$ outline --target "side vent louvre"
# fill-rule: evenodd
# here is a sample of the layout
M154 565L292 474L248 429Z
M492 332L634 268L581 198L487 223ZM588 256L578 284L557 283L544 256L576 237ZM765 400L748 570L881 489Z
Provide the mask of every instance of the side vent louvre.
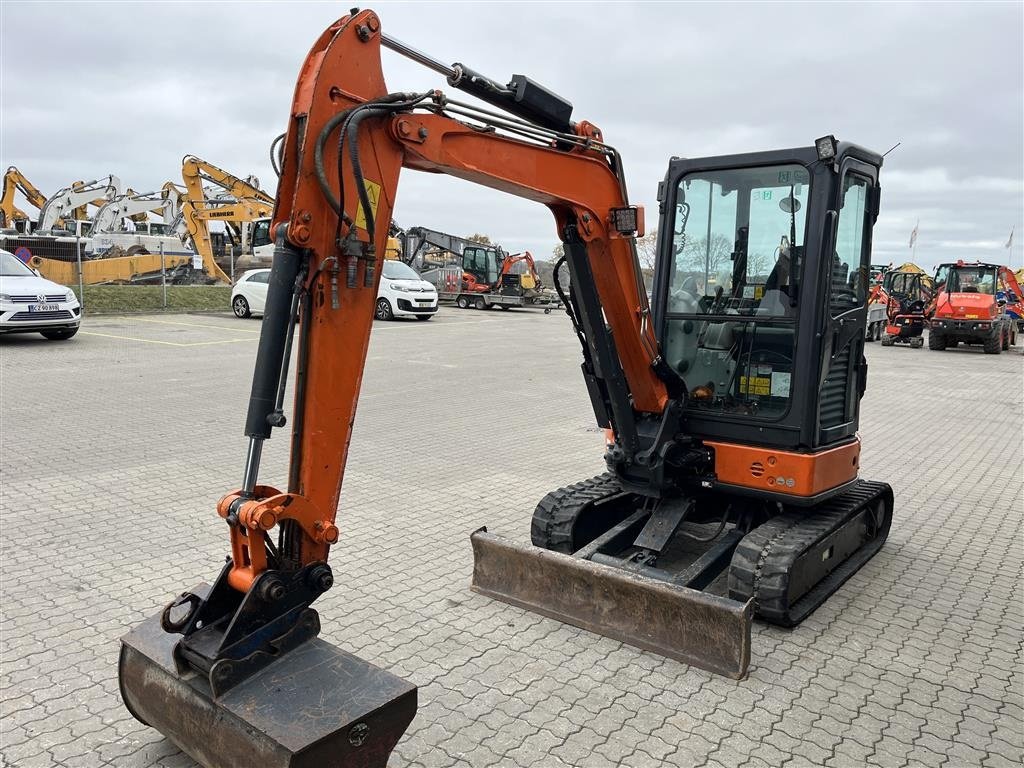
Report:
M821 390L820 407L821 427L826 428L836 426L844 423L848 420L847 416L848 390L851 345L848 345L831 363Z
M761 462L753 462L750 467L750 472L755 478L759 478L763 476L765 471L764 466Z

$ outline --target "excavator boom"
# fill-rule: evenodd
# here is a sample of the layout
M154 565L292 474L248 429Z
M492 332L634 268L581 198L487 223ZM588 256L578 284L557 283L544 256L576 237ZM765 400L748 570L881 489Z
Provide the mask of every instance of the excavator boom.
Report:
M216 263L209 226L209 221L220 221L226 224L239 224L268 216L274 205L274 199L258 187L258 181L253 177L242 179L198 157L187 155L182 162L182 175L185 191L183 195L178 195L175 186L170 183L164 185L163 195L169 199L180 200L180 213L185 229L181 236L191 240L196 251L202 258L203 267L209 277L218 281L230 283L232 278ZM216 198L212 198L204 184L222 190Z
M14 204L15 192L20 191L27 201L37 209L41 209L46 203L46 196L31 183L18 168L11 166L6 171L3 180L3 188L0 194L0 227L12 226L15 222L28 221L29 217Z
M101 205L121 195L121 181L112 175L104 179L75 184L60 190L54 195L47 199L40 211L37 229L41 231L51 230L66 215L82 218L85 205Z
M159 193L154 192L141 194L130 192L112 199L101 206L93 218L92 235L117 232L124 217L137 221L145 221L149 212L160 213L165 222L171 220L174 206L172 199L161 197Z

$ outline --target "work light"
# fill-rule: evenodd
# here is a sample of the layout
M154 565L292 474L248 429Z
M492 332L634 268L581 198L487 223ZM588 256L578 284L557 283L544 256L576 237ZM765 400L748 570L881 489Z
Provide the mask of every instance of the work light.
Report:
M837 141L833 135L827 135L827 136L816 139L815 144L817 154L819 161L827 161L836 157L837 153Z
M642 236L643 218L641 210L636 206L628 206L630 207L614 208L610 209L610 216L612 227L621 234L629 236L636 234Z

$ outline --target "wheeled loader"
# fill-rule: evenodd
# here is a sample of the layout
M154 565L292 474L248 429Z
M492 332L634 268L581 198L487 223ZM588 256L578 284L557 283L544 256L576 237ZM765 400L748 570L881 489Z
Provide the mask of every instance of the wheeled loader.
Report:
M416 710L416 687L322 641L314 600L335 585L327 554L341 534L336 515L400 170L448 174L536 201L551 210L572 284L557 286L582 350L582 376L599 426L607 428L606 473L554 491L541 500L533 517L531 546L479 531L473 533L473 590L735 678L747 671L752 617L788 626L800 622L879 550L890 527L893 494L886 484L859 480L858 407L868 379L863 350L872 228L878 211L880 155L827 136L808 147L670 162L659 192L661 226L653 302L648 303L634 242L644 229L643 211L628 200L621 156L593 123L572 119L572 104L522 74L501 85L462 64L445 65L385 35L376 12L351 11L320 35L301 70L278 163L281 173L273 218L276 244L245 429L249 441L241 484L216 505L230 538L230 554L213 583L187 591L123 638L119 677L126 706L206 766L383 766ZM443 73L449 84L488 105L458 100L438 92L390 92L380 71L383 46ZM292 428L287 488L279 491L258 481L263 444L286 423ZM285 416L285 381L292 364L296 389L290 421ZM712 258L710 244L723 235L733 246L727 262Z
M981 345L985 354L998 354L1016 345L1019 318L1024 317L1024 294L1013 273L1006 266L988 263L958 261L954 263L942 263L935 269L935 298L926 311L930 324L928 342L929 350L942 351L960 345Z

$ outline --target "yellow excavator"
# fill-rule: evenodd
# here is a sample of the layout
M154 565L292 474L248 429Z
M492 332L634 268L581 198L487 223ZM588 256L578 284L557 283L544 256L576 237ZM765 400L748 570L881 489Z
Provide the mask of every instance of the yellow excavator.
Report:
M10 166L4 174L2 190L0 194L0 228L12 227L25 234L29 234L35 220L15 205L15 193L20 192L30 204L39 210L41 215L43 210L51 199L44 194L15 166ZM65 220L82 221L88 218L88 205L100 207L109 201L108 190L105 186L95 188L104 195L81 203L69 210L63 208L63 213L70 213L68 217L58 216L50 225L62 230L66 225ZM62 191L78 195L87 185L82 181L75 181ZM133 194L129 188L127 194ZM97 183L90 181L90 186Z
M181 202L181 220L197 254L201 255L204 272L215 281L231 283L231 278L216 260L209 224L214 220L235 228L242 236L243 245L256 242L260 229L269 233L269 217L273 209L274 198L259 188L257 180L253 177L242 179L198 157L187 155L182 162L182 177L185 189ZM206 184L223 191L214 196L210 196ZM257 245L270 246L268 233L264 242ZM267 220L262 228L255 225L262 219ZM172 195L165 185L165 192Z
M2 196L0 194L0 227L13 227L23 232L27 232L31 218L15 205L15 192L20 192L31 205L38 209L42 209L46 202L47 198L39 189L32 184L18 168L12 166L7 169L3 178Z
M392 212L403 170L446 174L542 204L551 212L571 281L553 280L580 346L582 375L598 427L606 428L605 474L551 491L533 513L530 546L481 529L471 534L474 591L736 679L747 674L753 619L792 627L811 614L882 548L892 523L893 493L888 484L860 479L859 409L868 374L864 350L872 231L879 211L881 154L828 135L801 146L727 156L670 159L659 191L660 219L653 297L649 302L635 244L644 232L643 209L629 203L621 155L591 122L572 118L573 104L522 74L502 85L460 63L446 65L386 35L375 11L354 9L319 35L301 69L287 121L272 228L275 248L245 427L248 443L240 484L218 501L231 555L209 570L215 581L189 589L123 637L118 678L123 701L136 718L160 730L206 768L381 768L416 712L417 687L323 641L314 601L338 584L327 560L345 525L337 516ZM383 46L423 64L489 107L435 91L413 93L388 89L380 66ZM292 450L281 490L259 482L265 440L287 425ZM707 255L716 237L732 244L727 271L711 266ZM156 547L168 538L155 519L135 522ZM287 373L294 364L294 404L286 417Z

